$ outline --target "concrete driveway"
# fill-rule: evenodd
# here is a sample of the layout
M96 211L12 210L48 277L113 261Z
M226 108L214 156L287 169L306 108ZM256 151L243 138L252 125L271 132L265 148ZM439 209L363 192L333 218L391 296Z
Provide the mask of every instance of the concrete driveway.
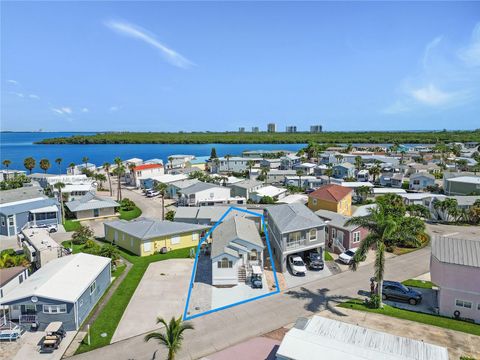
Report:
M411 305L407 302L403 302L390 300L385 300L384 302L389 305L397 308L409 310L416 312L431 314L436 314L436 310L438 306L437 297L437 290L430 289L416 288L412 288L422 293L422 300L420 304L415 305Z
M304 276L296 276L292 274L289 268L283 273L283 277L285 281L287 289L290 288L306 284L313 281L325 278L332 275L330 269L325 265L323 270L318 271L308 270Z
M359 267L361 267L369 265L374 266L372 265L375 260L375 251L373 250L369 250L366 257L365 261L361 262L360 261ZM334 258L335 262L341 270L342 272L345 271L350 271L349 265L345 264L342 262L338 260L339 255L337 254L331 253L332 257ZM386 252L385 252L385 258L388 259L392 258L398 256L392 253Z
M170 259L150 264L130 301L112 338L112 343L152 331L159 328L156 322L157 317L162 317L168 321L174 316L177 317L183 315L194 259Z

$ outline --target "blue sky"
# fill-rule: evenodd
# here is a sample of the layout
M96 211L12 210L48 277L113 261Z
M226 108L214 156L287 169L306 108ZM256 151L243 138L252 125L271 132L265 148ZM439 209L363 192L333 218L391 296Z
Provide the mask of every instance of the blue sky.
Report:
M369 130L468 129L479 128L480 100L480 2L363 3L335 2L302 3L242 2L231 3L209 2L96 2L3 2L1 20L1 130L96 131L109 130L152 131L236 130L240 126L266 128L267 122L275 122L280 130L287 125L296 125L300 131L314 124L322 124L326 130Z

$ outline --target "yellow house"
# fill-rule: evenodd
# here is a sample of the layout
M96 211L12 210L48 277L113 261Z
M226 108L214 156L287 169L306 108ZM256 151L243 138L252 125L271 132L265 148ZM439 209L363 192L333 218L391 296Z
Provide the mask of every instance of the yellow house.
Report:
M321 209L335 212L347 216L351 216L352 212L352 190L349 188L334 184L329 184L321 187L315 191L309 194L308 203L308 207L314 212Z
M164 221L147 218L139 218L131 221L121 220L116 220L104 223L105 235L106 240L122 248L140 256L145 256L160 252L164 248L168 251L183 248L187 248L198 245L202 235L210 226L179 222Z

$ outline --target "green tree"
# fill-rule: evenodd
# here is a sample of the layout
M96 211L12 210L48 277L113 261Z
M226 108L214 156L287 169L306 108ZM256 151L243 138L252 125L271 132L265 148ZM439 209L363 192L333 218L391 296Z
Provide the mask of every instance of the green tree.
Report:
M212 147L210 157L210 159L214 159L218 158L217 154L216 149L215 147Z
M76 163L71 162L68 167L69 168L71 169L72 174L74 174L74 170L76 165L74 164Z
M266 166L261 166L260 171L260 179L264 179L263 180L265 184L266 185L268 181L268 174L270 170L270 168Z
M75 231L72 235L72 242L77 245L81 245L85 244L87 240L93 238L94 234L93 230L89 227L84 225L80 225L80 228Z
M275 201L272 197L268 196L264 196L260 199L259 203L262 204L274 204L275 202Z
M172 221L174 221L175 213L175 211L173 210L169 210L166 214L165 216L165 220Z
M11 163L11 160L6 159L2 161L2 163L7 170Z
M103 168L106 173L108 178L109 188L110 196L112 196L113 195L112 190L113 190L112 187L110 175L110 171L111 165L109 162L106 162L103 164Z
M128 165L128 168L130 172L133 177L134 183L136 186L136 178L135 171L136 165L132 163Z
M375 183L378 175L379 176L381 172L381 170L380 168L377 164L369 169L369 174L373 176L373 183Z
M355 159L355 166L358 172L359 171L360 171L362 167L363 163L363 160L361 156L356 156Z
M304 187L302 181L302 176L304 175L304 171L300 169L299 168L296 172L296 174L299 178L299 187L303 189Z
M251 177L251 172L252 168L255 164L256 163L252 160L248 160L247 163L246 163L249 170L249 177Z
M9 268L19 266L28 267L30 266L30 262L28 260L25 255L19 255L12 249L5 249L7 250L2 250L0 253L0 269Z
M155 186L154 187L155 191L157 191L159 192L161 196L162 206L162 220L165 220L165 209L164 200L167 188L168 187L167 184L160 182L156 182Z
M117 176L118 183L117 192L117 201L121 201L122 200L121 183L121 178L122 176L125 172L125 167L122 162L121 158L117 157L114 160L115 165L116 163L116 167L114 171Z
M230 163L229 161L232 156L233 155L228 154L224 156L226 157L225 158L227 163L227 173L230 173Z
M29 157L24 160L24 166L29 172L31 174L33 169L35 168L36 164L36 162L34 158L33 157Z
M336 154L335 157L337 161L337 163L341 163L343 160L344 156L340 154Z
M370 188L366 186L359 186L356 191L359 196L361 197L361 201L364 202L367 198L370 193Z
M187 322L183 322L181 315L178 319L172 318L168 324L162 317L157 318L157 324L163 324L165 329L164 333L155 332L147 334L144 339L146 343L147 342L152 339L158 340L159 344L164 345L168 349L168 353L167 360L174 360L176 355L181 348L184 337L183 333L187 330L192 330L194 329L193 325Z
M88 157L84 156L82 159L83 164L84 162L85 169L87 169L87 167L89 159Z
M47 159L41 159L39 164L41 169L46 173L49 169L51 166L50 161Z
M170 163L170 170L174 169L173 168L173 162L174 158L170 156L169 158L168 156L168 160Z
M55 162L57 165L59 169L59 173L63 172L62 171L61 166L61 164L63 160L62 158L57 158L56 157Z
M386 244L398 229L398 225L391 215L386 215L379 209L372 208L367 216L359 217L353 217L346 222L346 226L353 225L360 226L368 230L369 234L362 240L353 258L351 269L356 271L360 262L365 258L369 249L374 249L375 253L374 268L374 276L378 284L377 289L378 295L380 299L379 304L379 308L383 307L382 300L382 290L385 268L385 254Z
M62 190L65 186L66 185L62 182L58 182L54 184L54 188L58 190L59 194L59 196L58 197L61 205L61 209L62 225L65 221L65 212L63 198Z

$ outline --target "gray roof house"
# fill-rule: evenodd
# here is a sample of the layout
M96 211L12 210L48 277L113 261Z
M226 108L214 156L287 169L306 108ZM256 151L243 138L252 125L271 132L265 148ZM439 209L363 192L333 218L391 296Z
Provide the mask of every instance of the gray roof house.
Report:
M355 176L355 167L353 164L346 162L342 162L344 163L337 164L333 166L333 177L337 178L338 179L343 179L349 177L351 177L350 178Z
M110 258L81 253L73 255L65 256L51 261L33 274L0 300L0 305L9 306L10 319L19 321L23 323L36 322L42 331L52 321L61 321L66 331L78 330L91 311L110 285L111 277L111 262Z
M168 197L172 199L176 199L177 198L179 193L180 193L185 189L200 182L198 179L181 179L183 180L174 181L168 184L167 183L167 188L166 190Z
M231 190L231 196L237 196L244 197L248 199L251 193L252 193L264 186L262 182L256 180L250 179L246 179L227 186L232 189Z
M297 254L301 255L310 250L323 248L325 244L325 222L315 215L312 211L302 204L295 203L293 204L286 204L269 206L266 210L267 214L267 226L274 256L278 259L282 272L287 271L286 260L289 254Z
M106 217L115 215L115 208L120 206L120 204L108 197L99 196L91 192L89 192L77 200L70 201L65 203L65 205L74 215L78 219L86 219L100 217Z
M480 195L480 176L461 176L451 177L447 178L447 173L445 173L444 176L443 188L446 195Z
M209 225L213 225L219 221L225 213L229 210L230 206L203 206L201 207L178 207L175 213L174 221L179 222L183 222L195 224ZM260 222L263 211L256 209L248 209L249 212L257 213L258 216L241 211L233 210L228 214L224 220L226 220L234 216L243 217L254 220L257 224L258 228L260 228Z
M11 236L17 235L25 226L32 225L58 225L61 220L59 202L54 198L49 198L43 194L43 190L37 186L25 187L9 190L0 191L0 235Z
M422 172L418 172L411 175L410 174L409 185L409 189L412 190L424 190L426 187L435 185L435 176L429 173Z
M233 217L221 223L212 233L211 259L212 265L212 285L233 286L246 281L247 277L251 275L253 267L262 268L263 251L264 245L254 221L241 217Z
M200 206L204 205L227 204L230 199L230 188L224 187L209 183L202 182L198 182L180 191L181 194L178 199L178 204L181 206Z

